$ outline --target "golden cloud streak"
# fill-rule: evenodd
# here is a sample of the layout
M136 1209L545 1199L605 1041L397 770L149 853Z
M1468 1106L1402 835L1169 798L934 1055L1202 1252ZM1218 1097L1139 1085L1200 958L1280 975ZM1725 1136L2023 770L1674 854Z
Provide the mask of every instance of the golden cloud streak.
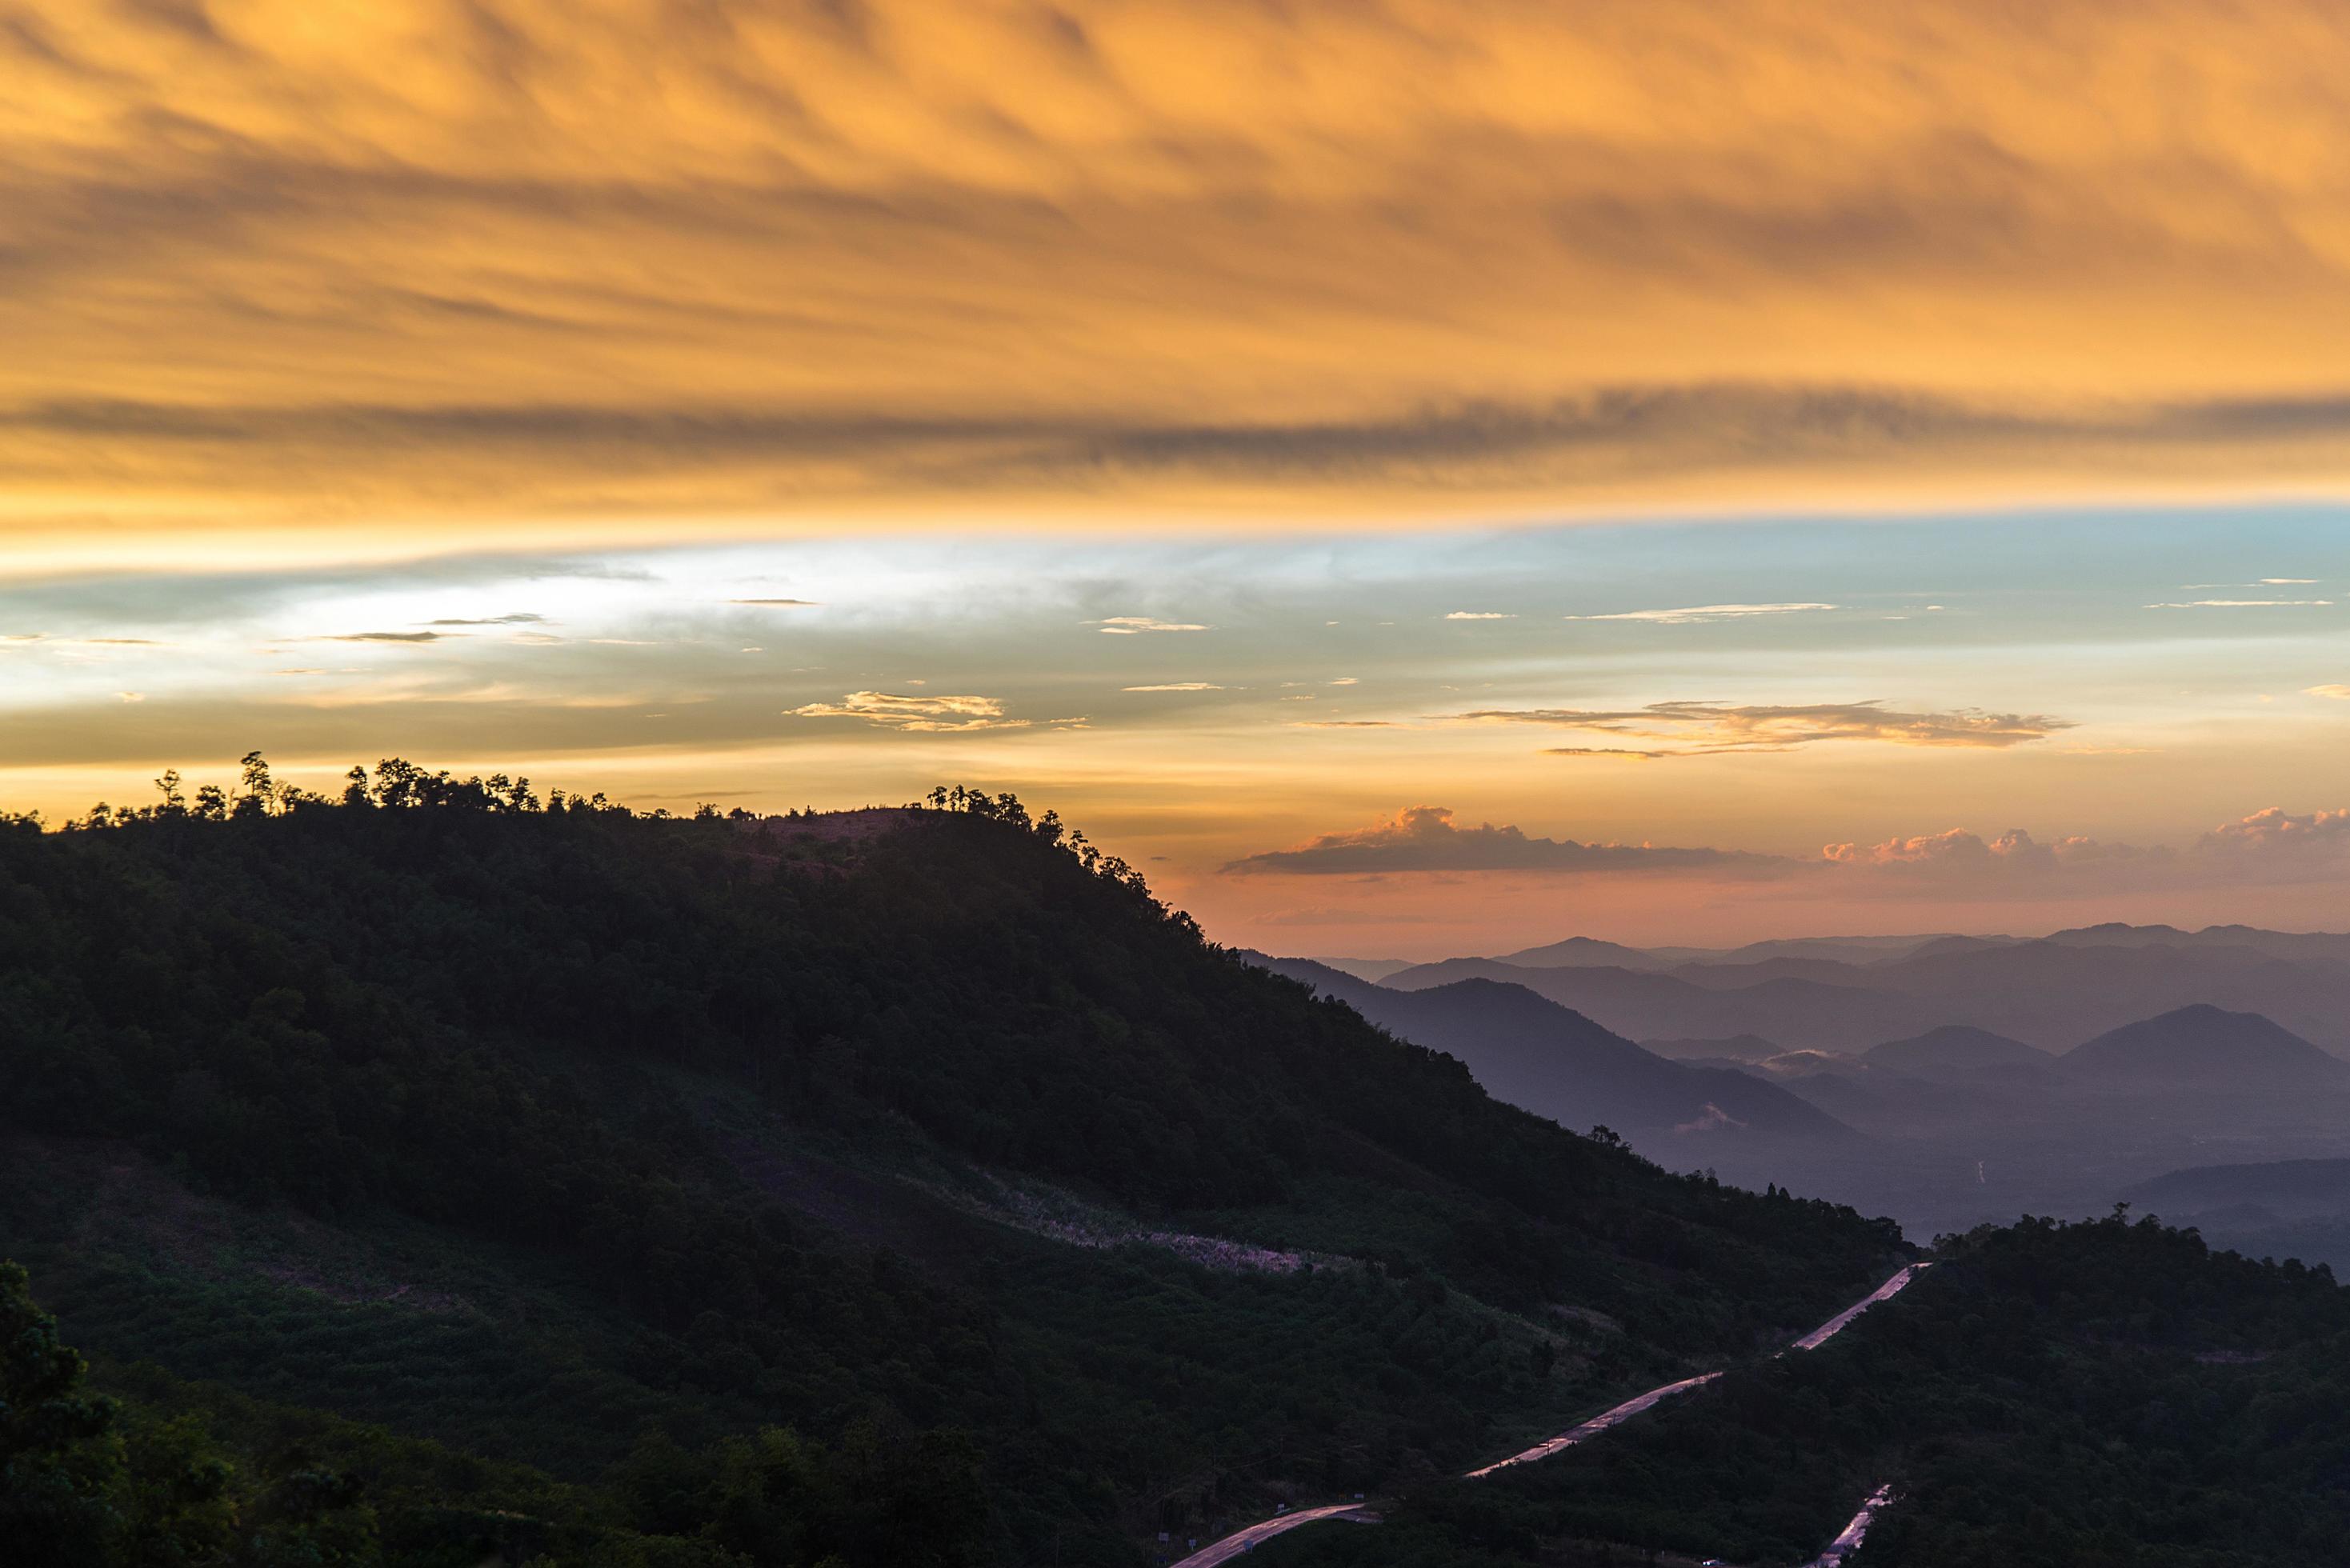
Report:
M640 537L990 513L1334 517L1949 493L2337 486L2350 472L2349 36L2325 4L2065 0L2024 13L1943 0L1886 5L1627 0L1591 5L912 0L712 7L664 0L0 0L0 527L26 554L274 526L381 551L389 530Z

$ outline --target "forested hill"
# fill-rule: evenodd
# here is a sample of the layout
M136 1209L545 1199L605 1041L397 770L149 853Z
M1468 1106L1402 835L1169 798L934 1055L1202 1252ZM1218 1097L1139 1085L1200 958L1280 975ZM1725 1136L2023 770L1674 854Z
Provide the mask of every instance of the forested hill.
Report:
M405 1540L605 1563L1013 1562L1049 1545L1065 1563L1142 1562L1149 1537L1288 1490L1366 1486L1486 1452L1629 1380L1764 1343L1866 1285L1899 1248L1891 1229L1842 1210L1676 1176L1489 1099L1461 1067L1214 949L1128 869L1009 797L942 791L929 806L821 816L663 818L387 763L335 802L273 787L255 758L244 789L45 831L21 819L0 835L0 1249L32 1266L32 1292L125 1387L133 1360L235 1386L279 1412L309 1407L558 1478L526 1508L491 1487L468 1514L440 1488L428 1529L388 1448L339 1438L381 1494L388 1552ZM958 1506L851 1507L824 1468L846 1456L915 1491ZM745 1434L787 1425L796 1459L743 1480ZM243 1406L171 1386L224 1430L277 1429ZM746 1512L719 1499L743 1485L806 1489ZM627 1557L624 1542L709 1555Z

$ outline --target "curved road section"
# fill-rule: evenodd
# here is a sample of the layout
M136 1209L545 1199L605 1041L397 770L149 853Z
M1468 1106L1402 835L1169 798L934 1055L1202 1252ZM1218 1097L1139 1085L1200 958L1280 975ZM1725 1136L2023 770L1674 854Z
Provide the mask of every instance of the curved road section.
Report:
M1667 1398L1711 1382L1723 1375L1717 1370L1646 1392L1562 1434L1512 1457L1466 1473L1469 1479L1481 1478L1510 1467L1544 1459L1604 1432ZM1179 1561L1172 1568L1208 1568L1253 1549L1255 1544L1308 1522L1326 1518L1350 1517L1361 1522L1376 1522L1378 1515L1367 1512L1360 1504L1341 1504L1286 1513L1239 1531ZM1929 1263L1907 1265L1881 1286L1793 1345L1792 1349L1813 1350L1827 1343L1871 1307L1900 1293ZM1890 1488L1882 1488L1866 1501L1861 1511L1814 1563L1814 1568L1834 1568L1858 1544L1875 1512L1890 1499Z
M1350 1518L1360 1522L1378 1522L1378 1514L1368 1512L1359 1504L1349 1503L1306 1510L1282 1515L1237 1532L1181 1560L1174 1568L1208 1568L1253 1549L1255 1544L1307 1522L1328 1518Z

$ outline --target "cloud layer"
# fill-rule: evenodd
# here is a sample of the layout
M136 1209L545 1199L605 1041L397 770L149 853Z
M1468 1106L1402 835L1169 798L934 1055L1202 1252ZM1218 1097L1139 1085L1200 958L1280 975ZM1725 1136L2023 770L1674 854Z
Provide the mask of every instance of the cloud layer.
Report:
M1409 872L1618 872L1663 870L1768 871L1774 858L1708 848L1676 848L1640 845L1587 843L1528 836L1516 826L1482 824L1471 828L1457 826L1451 808L1419 805L1367 828L1320 835L1295 847L1252 855L1223 867L1228 874L1356 875Z
M1295 515L1297 503L1441 510L1503 498L1804 497L1823 487L2199 483L2244 471L2312 483L2350 474L2350 230L2345 227L2350 39L2323 1L1848 6L1782 0L1508 0L1466 7L1429 0L997 0L708 5L681 0L0 1L0 479L48 542L97 521L143 531L255 518L356 531L432 519L477 530L548 518L786 517L986 496L1094 507L1105 495Z
M1658 743L1648 747L1555 747L1557 754L1661 757L1736 752L1778 752L1823 742L1864 741L1918 746L2003 749L2034 742L2073 726L2067 720L2039 714L1995 713L1969 709L1942 711L1907 711L1887 709L1878 701L1797 705L1742 705L1685 701L1662 702L1634 710L1515 709L1478 710L1456 715L1461 721L1538 725L1589 732Z

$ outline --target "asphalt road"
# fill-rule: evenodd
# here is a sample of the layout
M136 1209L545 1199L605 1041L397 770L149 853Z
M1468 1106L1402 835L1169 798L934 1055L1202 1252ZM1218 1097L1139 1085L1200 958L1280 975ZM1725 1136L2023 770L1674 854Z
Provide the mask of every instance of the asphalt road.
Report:
M1207 1568L1251 1550L1255 1544L1304 1524L1324 1519L1354 1516L1361 1522L1377 1522L1378 1515L1367 1511L1360 1503L1349 1503L1299 1511L1284 1514L1232 1533L1181 1560L1174 1568Z
M1801 1350L1815 1349L1836 1335L1870 1307L1892 1297L1907 1287L1919 1272L1929 1265L1925 1263L1914 1263L1905 1267L1870 1295L1845 1310L1809 1334L1796 1341L1791 1348Z
M1667 1398L1714 1380L1722 1375L1718 1370L1649 1390L1562 1434L1509 1458L1466 1473L1469 1479L1480 1478L1509 1467L1546 1458L1607 1430ZM1209 1568L1253 1548L1258 1542L1319 1519L1353 1515L1365 1521L1376 1521L1377 1515L1365 1513L1360 1504L1340 1504L1285 1513L1232 1533L1177 1562L1172 1568ZM1881 1286L1792 1345L1791 1349L1810 1350L1825 1345L1869 1308L1903 1291L1928 1264L1915 1263L1904 1267ZM1889 1488L1881 1488L1811 1568L1833 1568L1857 1544L1876 1510L1890 1499Z
M1544 1459L1594 1437L1649 1408L1665 1398L1711 1381L1722 1375L1714 1371L1656 1388L1638 1396L1564 1433L1515 1455L1467 1473L1469 1479L1478 1479L1509 1467Z
M1822 1553L1805 1568L1839 1568L1845 1559L1861 1545L1876 1512L1888 1504L1892 1499L1892 1487L1888 1484L1880 1487L1869 1496L1855 1517Z

